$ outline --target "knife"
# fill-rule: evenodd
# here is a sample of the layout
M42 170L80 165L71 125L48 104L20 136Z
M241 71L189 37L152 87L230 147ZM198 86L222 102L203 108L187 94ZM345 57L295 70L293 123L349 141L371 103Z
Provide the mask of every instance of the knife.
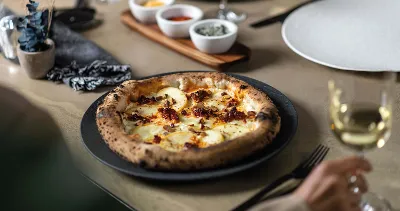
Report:
M277 22L282 22L294 11L301 7L313 2L319 1L321 0L312 0L300 4L289 10L280 14L255 22L251 23L250 26L254 28L259 28L270 25Z

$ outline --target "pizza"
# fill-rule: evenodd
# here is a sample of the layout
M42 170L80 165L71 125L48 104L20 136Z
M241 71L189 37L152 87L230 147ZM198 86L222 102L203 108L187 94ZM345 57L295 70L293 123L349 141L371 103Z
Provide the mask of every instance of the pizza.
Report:
M187 170L211 168L219 167L239 160L260 150L273 141L280 129L281 120L276 107L266 93L259 90L242 81L222 73L214 72L192 72L174 74L142 80L134 80L126 81L109 93L97 108L96 121L99 131L109 148L126 160L145 168L165 170Z

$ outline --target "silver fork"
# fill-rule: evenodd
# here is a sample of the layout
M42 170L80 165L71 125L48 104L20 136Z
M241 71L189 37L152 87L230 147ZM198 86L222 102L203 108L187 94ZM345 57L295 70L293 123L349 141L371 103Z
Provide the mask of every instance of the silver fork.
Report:
M261 190L256 194L252 197L235 208L231 211L243 211L248 209L253 206L259 202L284 191L293 190L300 185L303 180L305 179L315 166L322 162L329 150L329 148L325 146L320 144L311 154L307 159L302 162L290 173L281 177L272 183Z

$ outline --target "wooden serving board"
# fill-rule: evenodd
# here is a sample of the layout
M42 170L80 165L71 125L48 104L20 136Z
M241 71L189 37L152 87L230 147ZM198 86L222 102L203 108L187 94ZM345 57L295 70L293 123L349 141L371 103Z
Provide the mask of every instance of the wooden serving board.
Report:
M243 62L249 60L251 54L251 50L246 46L238 42L236 42L232 48L228 52L221 54L207 54L200 51L195 47L190 38L180 39L175 39L165 36L160 30L157 24L146 25L138 22L132 15L130 9L121 14L121 21L126 25L132 29L140 33L148 38L165 46L179 53L219 71L223 71L227 69L231 66L237 63Z

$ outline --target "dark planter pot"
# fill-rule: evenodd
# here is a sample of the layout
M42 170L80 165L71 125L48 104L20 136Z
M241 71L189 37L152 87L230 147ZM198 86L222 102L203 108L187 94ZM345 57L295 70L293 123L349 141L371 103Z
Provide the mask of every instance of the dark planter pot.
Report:
M18 45L17 52L19 61L21 66L25 71L30 78L35 79L40 79L44 78L50 69L54 66L55 60L55 46L54 42L50 39L46 39L46 43L51 47L45 51L37 52L28 52L21 50L19 46Z

